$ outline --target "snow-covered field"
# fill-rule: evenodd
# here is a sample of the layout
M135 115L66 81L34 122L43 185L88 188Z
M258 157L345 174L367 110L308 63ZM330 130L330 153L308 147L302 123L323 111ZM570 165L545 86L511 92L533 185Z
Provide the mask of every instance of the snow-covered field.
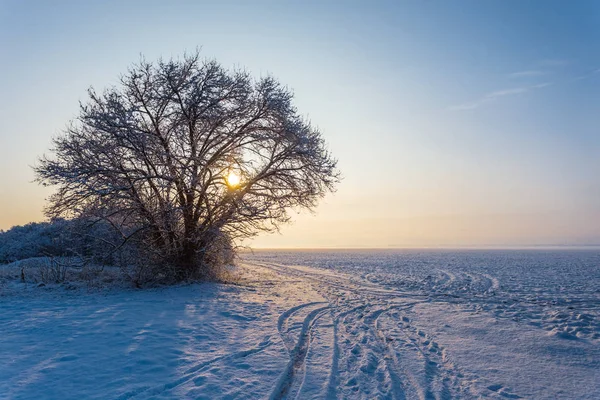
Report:
M0 289L0 398L120 399L135 398L356 399L505 398L554 399L600 399L600 251L356 251L264 251L243 254L240 285L200 284L148 290L99 290L52 284L41 288L6 280Z

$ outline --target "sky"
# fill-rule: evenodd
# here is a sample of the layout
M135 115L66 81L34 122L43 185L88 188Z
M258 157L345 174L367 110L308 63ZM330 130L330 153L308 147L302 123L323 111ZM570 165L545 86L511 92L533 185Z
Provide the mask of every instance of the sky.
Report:
M314 212L300 212L279 233L259 236L250 243L253 247L425 247L579 245L600 244L600 2L594 1L343 1L96 1L0 1L0 229L44 219L42 209L52 189L35 185L31 167L50 147L52 141L78 113L79 101L85 101L88 87L99 89L117 84L119 75L143 55L147 60L176 57L200 47L203 55L231 68L242 67L257 77L270 74L294 90L297 109L321 130L345 177L334 194L328 195Z

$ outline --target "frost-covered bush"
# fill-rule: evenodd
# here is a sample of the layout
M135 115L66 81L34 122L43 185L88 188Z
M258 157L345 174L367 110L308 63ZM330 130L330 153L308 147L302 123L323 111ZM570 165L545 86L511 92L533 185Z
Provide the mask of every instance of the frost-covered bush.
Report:
M106 224L95 223L82 219L67 220L63 219L58 219L50 222L31 223L21 226L16 226L4 232L0 232L0 263L7 263L35 257L79 257L97 263L111 265L115 263L114 256L110 250L110 243L116 241L114 232Z
M23 259L45 256L46 255L61 255L61 251L57 247L57 242L61 234L62 227L60 223L54 224L46 222L40 223L32 223L22 226L16 226L5 232L0 232L0 262L7 263Z
M187 271L187 275L181 275L181 271L172 261L169 254L164 254L149 246L143 232L124 243L123 238L108 222L91 219L80 218L71 220L59 219L49 222L33 223L22 226L16 226L5 232L0 232L0 263L12 263L22 260L20 268L27 277L43 283L59 283L65 281L69 272L84 280L94 279L104 266L115 266L120 268L123 276L137 287L159 283L171 283L183 280L230 280L228 267L232 265L235 253L231 239L218 230L212 231L213 238L202 250L202 257L197 260L198 263L207 263L206 267ZM32 268L28 267L31 262L35 264Z

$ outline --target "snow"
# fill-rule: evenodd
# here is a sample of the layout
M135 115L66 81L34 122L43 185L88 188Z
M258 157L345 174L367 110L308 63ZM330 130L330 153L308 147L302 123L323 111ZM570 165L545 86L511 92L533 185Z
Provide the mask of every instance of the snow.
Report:
M1 298L0 332L0 398L15 399L45 398L68 399L95 398L215 398L216 393L223 397L249 398L265 398L270 392L270 386L264 383L276 381L288 358L277 331L277 318L282 308L290 303L276 299L267 289L264 294L257 294L255 288L224 285L203 284L142 291L119 291L104 293L67 292L53 287L36 288L36 293L18 297L12 295Z
M0 286L0 398L97 398L144 399L148 398L343 399L426 399L471 398L600 399L600 251L261 251L244 254L239 266L242 277L238 285L198 284L146 290L109 289L105 290L60 285L34 286L10 280Z

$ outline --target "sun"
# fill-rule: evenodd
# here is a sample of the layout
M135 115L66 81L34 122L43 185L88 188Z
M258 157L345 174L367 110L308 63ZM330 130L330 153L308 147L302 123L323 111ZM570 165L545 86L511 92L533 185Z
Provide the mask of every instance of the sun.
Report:
M241 181L240 175L233 171L230 171L226 178L227 184L230 187L235 187L239 185Z

